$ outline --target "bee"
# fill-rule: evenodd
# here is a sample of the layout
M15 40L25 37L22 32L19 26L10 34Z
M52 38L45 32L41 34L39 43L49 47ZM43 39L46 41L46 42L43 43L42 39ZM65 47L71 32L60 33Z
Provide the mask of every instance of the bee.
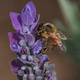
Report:
M66 51L66 47L63 41L69 39L67 38L72 39L72 37L68 34L65 32L61 30L56 28L53 24L49 23L44 23L46 24L41 23L37 25L36 30L37 34L40 35L44 42L43 49L40 51L44 53L45 52L48 50L50 51L56 49L58 46L62 51ZM65 35L64 36L64 34L65 34ZM66 35L68 36L65 36Z

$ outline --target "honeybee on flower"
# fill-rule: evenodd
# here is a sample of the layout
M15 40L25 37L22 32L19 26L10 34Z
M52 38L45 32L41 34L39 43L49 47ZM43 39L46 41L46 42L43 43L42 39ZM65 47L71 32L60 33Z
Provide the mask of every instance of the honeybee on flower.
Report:
M37 25L36 30L37 34L40 35L41 35L41 37L43 40L45 44L43 45L43 49L40 51L45 52L47 51L45 50L52 50L58 47L63 51L66 51L66 47L64 43L64 39L65 40L69 39L67 38L72 39L72 37L67 33L55 27L53 24L49 23L44 23L46 24L41 23Z

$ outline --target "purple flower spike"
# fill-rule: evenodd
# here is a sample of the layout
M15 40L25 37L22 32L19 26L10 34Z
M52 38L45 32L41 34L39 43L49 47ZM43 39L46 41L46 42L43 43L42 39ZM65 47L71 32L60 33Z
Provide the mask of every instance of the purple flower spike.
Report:
M48 62L49 64L49 59L47 55L45 54L43 54L42 49L46 46L44 46L45 44L43 40L43 37L42 39L40 34L40 36L36 33L35 29L36 31L36 27L38 23L40 15L38 14L36 18L36 10L34 5L31 1L22 9L22 13L20 14L18 14L14 12L10 12L10 17L12 21L13 26L16 31L16 33L8 32L10 33L8 33L10 41L10 46L13 51L18 55L18 57L10 63L12 71L17 74L18 80L56 80L56 75L57 74L53 73L53 70L55 65L53 64L49 65Z

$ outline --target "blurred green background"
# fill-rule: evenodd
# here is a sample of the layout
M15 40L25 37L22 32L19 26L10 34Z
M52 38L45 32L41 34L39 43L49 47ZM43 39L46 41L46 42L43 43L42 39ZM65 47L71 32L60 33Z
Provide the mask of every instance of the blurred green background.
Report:
M38 22L42 22L44 23L49 22L54 23L55 26L65 31L70 34L73 38L73 40L69 40L65 41L67 48L67 52L65 53L63 52L59 49L57 49L50 53L47 53L50 59L50 63L54 63L55 65L55 69L54 69L57 73L58 80L80 80L80 46L79 48L80 44L80 0L32 0L36 7L37 15L39 12L40 16L40 21ZM10 62L11 61L17 57L15 53L11 51L9 46L8 32L15 32L15 30L13 29L9 14L11 12L21 13L22 8L31 0L0 0L0 80L17 80L17 77L12 72L9 64Z
M69 56L80 65L80 46L79 48L80 42L80 0L58 0L59 5L61 9L65 22L68 27L66 28L68 32L69 33L70 33L73 38L73 40L70 40L66 41L67 48L68 48L67 52L68 56ZM63 24L60 24L62 22L59 23L58 21L59 25L58 23L57 25L57 20L56 22L57 26L61 27L60 26Z

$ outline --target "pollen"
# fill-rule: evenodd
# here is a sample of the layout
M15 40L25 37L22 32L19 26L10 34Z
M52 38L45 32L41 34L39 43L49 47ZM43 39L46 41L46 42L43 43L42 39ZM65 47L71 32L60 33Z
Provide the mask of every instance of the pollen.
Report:
M36 63L39 63L39 61L36 61Z
M24 79L22 80L26 80L28 79Z
M44 80L47 80L47 78L44 78Z
M24 48L24 52L27 52L26 48L25 50Z
M52 79L52 76L50 76L50 79Z

